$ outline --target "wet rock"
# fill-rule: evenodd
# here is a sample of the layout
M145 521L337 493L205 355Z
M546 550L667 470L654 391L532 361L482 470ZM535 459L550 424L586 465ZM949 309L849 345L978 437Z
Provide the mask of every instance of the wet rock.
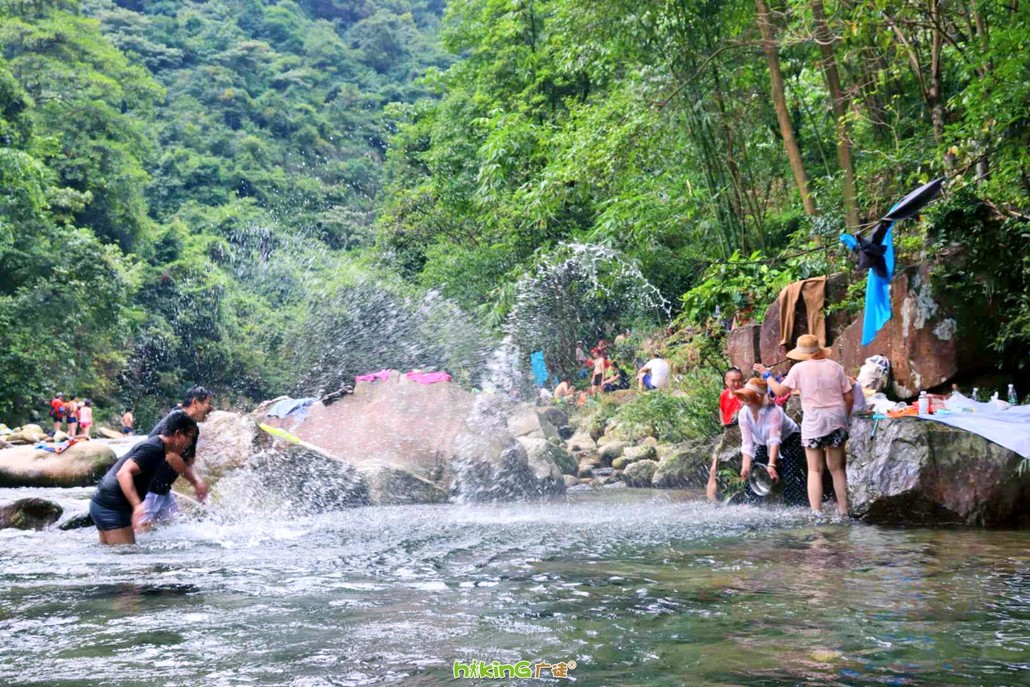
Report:
M653 436L649 436L642 439L639 443L639 445L642 446L652 447L656 449L659 445L659 442L657 438Z
M580 463L577 469L577 477L584 479L590 478L593 476L593 472L596 465L591 463Z
M715 442L700 441L695 443L681 445L678 450L669 454L658 462L658 469L652 479L652 485L657 488L672 488L703 487L707 483L710 467L711 455Z
M617 479L614 481L603 484L603 488L608 489L612 489L625 488L630 485L628 485L620 479Z
M657 451L655 446L647 445L642 446L627 446L622 453L622 457L626 459L627 463L633 463L644 460L648 460L657 461Z
M629 463L628 459L621 456L612 461L612 468L618 470L623 470Z
M460 499L467 501L489 501L525 499L564 493L565 486L559 470L556 479L551 470L539 463L531 465L525 448L509 433L504 398L489 394L479 394L461 433L456 437L453 457L450 463L452 478L450 492Z
M617 441L613 441L606 444L599 450L598 454L603 464L612 465L614 461L622 455L627 445L625 442Z
M403 469L387 466L368 466L363 468L359 472L368 489L369 499L372 505L401 505L442 503L447 501L449 496L447 490L432 482Z
M327 406L318 400L310 406L306 417L301 420L295 417L283 418L255 417L258 421L287 430L310 444L355 467L387 465L402 469L443 486L450 484L449 463L455 452L457 438L464 430L473 405L474 395L452 382L421 384L394 370L386 381L357 383L352 394L348 394ZM509 413L512 406L506 398L486 394L499 399L496 412Z
M569 419L566 410L559 406L545 406L537 410L538 415L556 428L560 428L568 425Z
M875 437L871 437L872 420L854 419L848 449L848 480L852 514L873 523L933 525L952 524L1001 526L1024 523L1030 518L1030 474L1019 474L1018 467L1023 460L1019 455L977 435L931 421L903 418L881 421Z
M576 430L573 426L569 425L565 425L557 428L559 436L562 441L567 441L572 438L576 434Z
M647 488L652 486L652 480L654 475L658 469L658 463L653 460L641 460L627 466L622 475L622 480L628 487Z
M718 460L718 469L729 468L739 473L742 463L742 455L740 451L741 443L741 436L739 426L734 426L724 429L721 435L715 439L715 444L709 459L709 467L713 458Z
M589 433L581 430L575 433L566 443L569 451L593 451L597 450L597 445Z
M517 440L524 446L531 461L540 458L546 458L557 466L561 474L574 475L577 470L577 462L564 448L549 441L528 437L522 437Z
M33 498L25 498L0 506L0 529L10 528L25 530L42 530L56 523L61 517L63 510L59 505L44 499L32 497Z
M728 334L726 342L727 356L733 366L745 371L751 370L754 364L761 361L761 324L752 324L733 328Z
M576 477L571 475L564 475L563 477L567 490L580 484L580 480Z
M66 518L58 524L58 529L64 531L87 528L95 526L89 511L84 511Z
M196 471L212 486L228 472L244 467L253 456L271 446L273 438L261 430L252 416L229 412L217 411L210 413L206 421L200 425L200 436L197 447Z
M94 441L85 441L74 445L60 454L34 449L30 446L14 448L0 451L0 487L70 487L93 486L117 460L115 453L108 445Z
M615 473L615 469L611 467L603 467L594 469L593 474L596 477L607 477L612 475Z
M509 417L507 421L508 432L516 438L527 437L548 439L552 438L560 438L556 428L541 412L534 408L526 407Z

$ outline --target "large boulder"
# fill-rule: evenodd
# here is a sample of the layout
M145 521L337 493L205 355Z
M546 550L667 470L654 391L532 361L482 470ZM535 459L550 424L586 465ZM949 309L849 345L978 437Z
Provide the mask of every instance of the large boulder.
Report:
M452 382L422 384L411 380L394 370L386 381L356 383L353 394L346 395L329 406L317 401L309 407L306 417L269 418L262 412L255 412L257 421L288 430L303 440L356 467L388 465L441 484L449 482L444 472L455 451L455 439L463 430L472 407L473 395Z
M746 372L751 370L754 364L761 361L761 324L751 324L737 327L728 332L726 343L727 356L731 364Z
M851 510L858 517L875 523L950 524L997 526L1021 523L1030 518L1030 475L1018 472L1022 457L977 435L932 421L903 418L882 421L872 437L872 420L854 419L848 449L848 476Z
M507 429L515 438L527 437L547 439L560 438L556 426L552 424L544 413L534 407L524 407L507 419Z
M367 487L370 503L374 505L399 505L441 503L446 502L449 497L447 490L432 482L403 469L390 466L367 466L358 471Z
M35 449L30 446L12 448L0 451L0 487L75 487L94 486L117 459L112 448L98 441L86 441L75 444L60 454Z
M216 411L209 414L207 420L200 425L200 436L197 447L196 471L212 486L228 472L241 468L247 465L251 457L268 448L272 442L271 437L260 429L253 417L233 412Z
M658 469L658 463L653 460L642 460L628 465L622 475L622 480L628 487L647 488L652 486L653 477Z
M451 493L463 501L493 501L531 498L564 493L565 485L559 474L556 481L548 469L546 475L540 474L540 465L531 466L526 449L508 431L506 402L496 394L479 394L461 432L456 439L454 451L450 464L451 482Z
M652 479L652 485L657 488L670 488L703 487L708 480L711 461L711 456L714 445L714 440L693 442L680 445L658 462L658 469Z
M309 515L367 505L371 503L367 486L354 466L308 443L297 444L276 439L266 448L248 457L247 461L235 469L227 471L221 476L212 503L213 507L229 512L240 511L279 513L286 515Z
M941 386L948 382L963 370L977 367L976 361L986 359L977 353L982 346L979 332L960 327L955 309L940 299L933 291L929 265L910 268L896 275L891 284L892 316L868 346L862 346L862 317L856 320L832 342L833 355L851 374L855 374L867 357L881 354L889 359L892 367L890 393L899 398L908 399L918 395L920 390Z
M570 451L593 451L597 450L598 446L597 442L590 436L589 432L583 430L579 430L570 437L566 442L567 449Z
M532 461L540 459L545 459L553 463L559 470L560 474L575 475L577 471L577 462L572 455L559 445L555 445L552 441L529 437L522 437L517 440L526 448L528 458Z
M10 528L26 530L41 530L52 525L58 521L63 513L62 507L50 501L39 498L31 497L17 500L11 503L0 506L0 529Z

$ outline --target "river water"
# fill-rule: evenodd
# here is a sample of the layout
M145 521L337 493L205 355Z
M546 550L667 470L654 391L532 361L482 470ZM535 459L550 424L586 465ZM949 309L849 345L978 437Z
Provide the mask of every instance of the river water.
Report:
M455 661L565 663L569 682L587 685L875 685L1030 685L1030 553L1025 532L880 528L856 523L814 522L805 511L710 506L693 493L613 490L572 495L567 500L529 504L363 508L292 521L226 508L142 535L137 547L106 549L97 545L95 531L0 532L0 685L154 686L546 684L526 678L453 679ZM72 509L82 508L91 490L0 490L0 501L31 494L54 498Z

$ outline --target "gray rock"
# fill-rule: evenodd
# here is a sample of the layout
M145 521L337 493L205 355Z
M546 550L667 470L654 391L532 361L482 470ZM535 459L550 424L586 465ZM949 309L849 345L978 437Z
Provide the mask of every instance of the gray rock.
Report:
M852 514L869 522L895 524L959 524L985 526L1004 526L1025 521L1030 512L1030 474L1018 472L1022 457L977 435L931 421L901 418L881 421L875 436L871 437L872 420L854 419L848 449L848 468L849 496Z
M546 476L537 477L543 473L541 465L531 466L526 449L509 432L510 423L503 397L489 394L478 394L463 429L455 441L455 453L450 463L452 478L450 492L463 501L490 501L524 499L564 493L565 486L560 474L555 480L548 469ZM540 426L551 424L540 421L535 411L530 408L518 416L524 420L532 416ZM530 424L528 419L522 429Z
M563 479L565 482L567 490L580 484L580 480L576 477L571 475L564 475Z
M85 511L66 518L57 525L58 529L64 531L87 528L95 526L89 511Z
M643 460L657 461L657 449L653 446L647 445L645 446L628 446L623 450L622 455L630 464Z
M570 451L593 451L597 450L597 445L588 433L583 431L578 431L565 443Z
M653 477L658 469L658 463L653 460L641 460L627 466L622 476L622 480L628 487L645 488L651 487Z
M447 490L429 480L421 477L401 468L387 465L380 466L364 466L359 472L367 487L371 505L400 505L442 503L447 501L449 496Z
M594 469L593 474L596 477L605 477L613 475L615 473L615 469L611 467L603 467L601 468Z
M669 454L659 461L657 471L652 480L652 485L657 488L671 488L704 487L708 480L713 442L702 442L680 445L677 451Z
M0 506L0 529L9 528L27 530L42 530L52 525L58 521L63 513L63 509L59 505L41 498L30 497L17 500L11 503Z
M514 414L507 418L507 428L509 433L516 438L523 437L530 437L548 439L553 438L560 438L554 425L541 415L535 407L522 407Z
M569 419L566 410L558 406L546 406L537 410L539 416L556 428L560 428L568 425Z
M14 448L0 451L0 487L74 487L93 486L117 460L114 450L109 446L99 441L85 441L76 444L59 454L34 449L30 446Z
M626 488L628 485L624 481L620 480L617 480L604 484L604 489L609 489Z
M529 437L522 437L517 440L526 448L528 459L533 460L542 457L552 461L558 468L561 474L574 475L577 471L577 461L565 449L551 441Z
M612 441L602 446L598 453L601 459L603 464L611 465L614 460L622 456L627 445L623 442L619 441Z

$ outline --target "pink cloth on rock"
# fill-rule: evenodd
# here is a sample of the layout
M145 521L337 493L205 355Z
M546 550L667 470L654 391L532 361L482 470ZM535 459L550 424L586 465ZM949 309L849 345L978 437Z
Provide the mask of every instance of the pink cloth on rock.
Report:
M422 384L430 384L445 381L449 382L453 378L448 373L440 371L436 372L427 372L421 373L412 371L412 372L405 373L408 379Z
M798 363L791 368L782 384L799 392L803 413L801 428L802 440L806 441L826 436L838 429L849 431L849 420L843 395L852 389L852 385L840 363L827 359L813 359Z
M355 382L364 382L387 381L389 377L390 371L389 369L384 369L376 372L355 376Z

